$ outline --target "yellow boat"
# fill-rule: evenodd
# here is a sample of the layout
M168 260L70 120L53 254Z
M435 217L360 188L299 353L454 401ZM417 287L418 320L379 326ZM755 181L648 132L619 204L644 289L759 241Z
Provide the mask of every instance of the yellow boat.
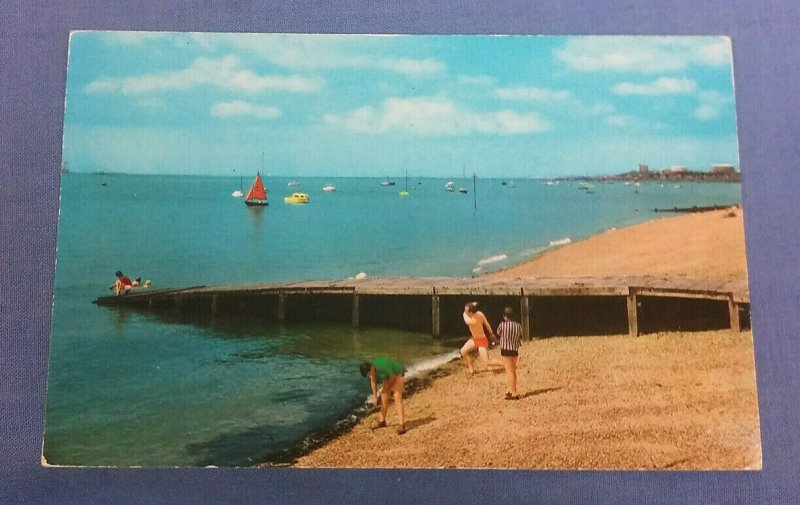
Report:
M308 194L302 193L292 193L291 195L284 198L284 203L297 204L305 204L309 202L309 198Z

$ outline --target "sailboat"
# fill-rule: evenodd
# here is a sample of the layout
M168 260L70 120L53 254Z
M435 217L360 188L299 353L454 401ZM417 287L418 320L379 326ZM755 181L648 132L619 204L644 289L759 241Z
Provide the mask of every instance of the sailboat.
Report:
M447 182L445 186L445 190L448 192L453 192L455 189L455 182L451 180Z
M398 194L401 196L409 196L408 187L408 174L406 170L405 181L405 189Z
M395 184L396 183L387 177L387 179L386 180L381 182L380 185L385 187L388 186L394 186Z
M466 187L462 186L463 187L459 187L458 191L462 194L466 194L468 191ZM462 167L462 175L465 179L466 178L465 171L465 163Z
M245 198L245 206L266 206L268 205L266 188L265 188L259 171Z

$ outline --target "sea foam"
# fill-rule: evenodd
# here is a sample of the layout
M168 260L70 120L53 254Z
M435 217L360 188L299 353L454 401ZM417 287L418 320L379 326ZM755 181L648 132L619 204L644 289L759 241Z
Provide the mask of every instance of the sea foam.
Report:
M508 259L506 254L499 254L501 255L497 255L482 259L478 261L478 265L484 265L494 263Z

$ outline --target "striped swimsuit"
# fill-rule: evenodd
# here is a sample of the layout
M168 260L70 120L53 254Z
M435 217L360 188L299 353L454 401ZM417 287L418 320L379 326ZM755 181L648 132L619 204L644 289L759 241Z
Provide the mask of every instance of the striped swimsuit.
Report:
M522 328L521 324L511 320L504 320L497 325L496 333L500 338L500 344L501 350L512 351L517 351L521 346Z

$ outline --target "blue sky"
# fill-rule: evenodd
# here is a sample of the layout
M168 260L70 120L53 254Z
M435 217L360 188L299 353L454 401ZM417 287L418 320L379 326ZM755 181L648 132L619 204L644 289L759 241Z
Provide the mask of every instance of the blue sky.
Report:
M75 32L71 36L67 82L63 157L72 171L220 175L249 174L258 169L273 175L370 176L403 175L453 177L465 171L484 177L539 177L619 173L637 169L640 162L656 169L679 165L707 171L713 163L739 164L730 40L722 37L405 36L116 32Z

